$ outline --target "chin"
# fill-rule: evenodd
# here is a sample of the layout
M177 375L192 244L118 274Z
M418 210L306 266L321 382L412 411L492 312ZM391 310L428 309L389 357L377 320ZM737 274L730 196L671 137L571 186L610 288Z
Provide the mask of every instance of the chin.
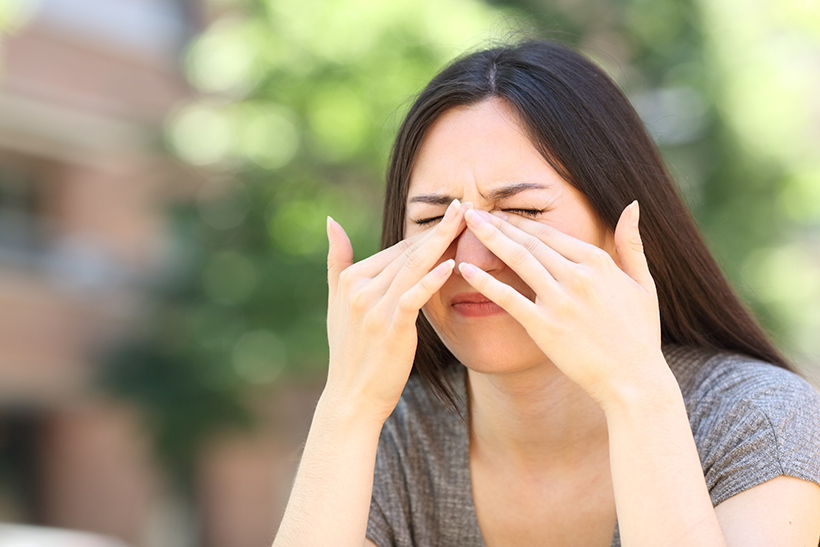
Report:
M457 360L472 371L487 374L515 372L545 363L547 358L530 337L522 326L508 315L506 315L479 322L457 322L445 331L437 322L428 320L444 344Z

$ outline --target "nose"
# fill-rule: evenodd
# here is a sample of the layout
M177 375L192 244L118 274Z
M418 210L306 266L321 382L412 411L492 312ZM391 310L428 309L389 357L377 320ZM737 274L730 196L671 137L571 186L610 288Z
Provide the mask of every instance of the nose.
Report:
M459 272L458 265L463 262L467 262L485 271L489 271L498 270L504 267L504 263L483 244L475 235L471 230L465 229L455 241L455 273Z

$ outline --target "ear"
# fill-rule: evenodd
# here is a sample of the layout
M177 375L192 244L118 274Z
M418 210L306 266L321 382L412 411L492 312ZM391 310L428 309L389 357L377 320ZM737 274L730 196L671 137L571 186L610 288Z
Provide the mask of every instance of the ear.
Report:
M646 290L654 293L655 289L654 282L649 271L639 230L639 205L637 199L624 209L616 226L614 237L615 246L621 269Z

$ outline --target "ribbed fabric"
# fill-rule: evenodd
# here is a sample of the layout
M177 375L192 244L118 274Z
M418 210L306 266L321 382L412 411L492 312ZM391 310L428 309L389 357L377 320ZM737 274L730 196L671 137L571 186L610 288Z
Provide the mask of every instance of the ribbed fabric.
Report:
M820 394L802 378L780 368L741 356L666 345L663 354L681 386L689 419L713 505L780 475L790 476L820 484ZM466 424L437 400L413 374L397 407L385 424L379 442L367 536L380 547L485 547L473 504L469 464L469 436ZM451 371L452 381L462 401L462 413L467 416L463 403L466 399L465 368L458 366ZM620 539L616 528L611 546L620 547Z

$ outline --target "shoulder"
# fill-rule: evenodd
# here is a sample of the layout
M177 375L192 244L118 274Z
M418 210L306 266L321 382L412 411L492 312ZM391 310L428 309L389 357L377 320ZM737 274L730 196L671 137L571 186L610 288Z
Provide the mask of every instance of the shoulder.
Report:
M820 393L808 382L793 372L741 355L678 347L665 350L668 362L680 383L693 433L713 501L717 504L733 495L778 476L791 476L820 484Z
M765 416L775 425L797 425L794 420L805 421L810 426L820 426L820 393L804 379L793 372L743 355L690 348L677 347L666 352L667 361L678 379L691 417L707 420L727 412L746 410L742 415L757 414ZM781 423L788 419L790 424Z

